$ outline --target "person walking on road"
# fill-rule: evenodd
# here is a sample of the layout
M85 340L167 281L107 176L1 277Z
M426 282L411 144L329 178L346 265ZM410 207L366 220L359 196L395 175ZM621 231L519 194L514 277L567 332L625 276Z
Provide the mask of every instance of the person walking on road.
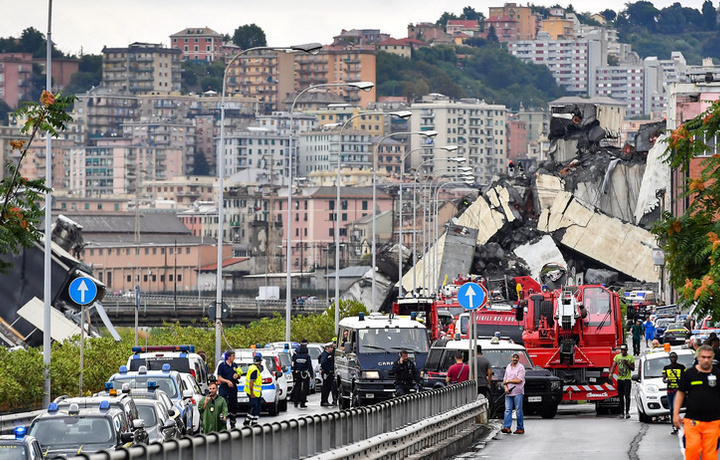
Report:
M456 362L449 367L446 378L446 383L451 384L463 382L468 380L469 376L469 366L463 362L463 353L459 351L455 354L455 358Z
M667 384L667 396L668 406L671 410L674 406L674 401L679 385L680 380L685 369L684 365L677 362L678 360L678 356L676 352L670 352L669 355L670 364L663 367L663 382ZM672 428L672 434L677 434L677 428L673 425Z
M334 377L334 342L325 343L325 349L322 353L320 359L320 365L322 378L323 380L321 392L321 405L323 407L337 404L337 390ZM332 393L333 401L331 405L328 401L331 392Z
M476 345L476 351L475 366L476 378L478 386L478 393L483 395L487 398L489 398L489 383L492 382L492 369L489 360L483 356L481 345Z
M628 348L626 344L620 345L620 352L613 359L613 363L610 370L611 377L617 369L618 374L617 381L617 389L620 402L620 407L621 413L620 418L630 418L629 411L630 405L631 379L633 371L635 367L634 357L628 354Z
M227 403L224 397L219 397L218 392L217 383L211 382L208 386L209 394L203 397L199 402L199 411L201 419L201 424L204 433L208 433L223 430L227 428L226 421L228 414L228 408Z
M653 322L648 318L644 324L645 336L645 346L649 348L649 342L653 340L655 337L655 326Z
M402 396L410 393L410 390L419 388L420 380L418 372L413 361L408 356L408 352L405 350L401 350L399 359L393 364L392 370L395 375L395 380L396 396Z
M235 351L230 349L225 352L225 360L219 364L218 369L217 381L220 383L219 394L227 401L230 425L231 429L235 427L238 408L237 395L238 391L237 387L241 372L238 367L234 362L235 358Z
M311 359L307 346L307 341L303 340L297 351L292 358L292 369L294 384L292 394L292 399L295 407L306 408L307 397L309 390L309 384L313 369Z
M249 366L246 376L245 388L244 389L249 398L249 409L243 424L245 426L253 426L258 424L261 406L262 386L262 354L256 353L253 358L253 364Z
M673 425L679 429L682 425L684 430L685 440L685 458L689 460L699 460L701 453L703 459L716 459L718 454L718 439L720 432L720 390L720 371L712 365L714 354L711 346L703 345L698 348L697 358L698 364L684 371L682 375L674 402L673 413ZM680 410L684 403L686 408L685 416L681 419Z
M519 354L514 352L511 358L511 363L507 365L503 380L503 385L505 393L505 402L504 423L501 432L508 434L511 433L512 417L513 408L516 414L516 429L515 434L525 434L524 427L523 405L525 378L525 369L523 364L519 363Z
M633 325L631 329L632 334L633 348L633 355L636 356L640 354L641 343L644 330L641 320L637 320Z

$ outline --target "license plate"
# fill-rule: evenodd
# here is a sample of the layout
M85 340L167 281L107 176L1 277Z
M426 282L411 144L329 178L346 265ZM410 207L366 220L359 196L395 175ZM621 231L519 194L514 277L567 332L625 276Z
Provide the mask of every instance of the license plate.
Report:
M532 397L528 397L528 402L532 402L530 403L537 402L541 402L542 400L542 396L530 396Z
M368 393L370 394L366 394L365 397L367 399L373 399L375 395L372 393Z

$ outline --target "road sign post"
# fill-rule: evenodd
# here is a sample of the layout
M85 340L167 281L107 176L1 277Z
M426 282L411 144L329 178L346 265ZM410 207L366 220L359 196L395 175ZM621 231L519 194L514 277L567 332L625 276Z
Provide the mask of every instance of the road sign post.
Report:
M90 304L95 301L98 291L95 283L91 278L85 277L80 277L73 280L69 285L68 292L70 299L79 306L84 306Z
M476 310L485 306L488 299L488 293L485 287L476 283L465 283L459 289L457 293L457 299L459 304L469 311L468 328L469 349L468 350L468 362L470 370L470 374L474 377L477 386L476 363L477 334L475 322L476 322L475 314Z

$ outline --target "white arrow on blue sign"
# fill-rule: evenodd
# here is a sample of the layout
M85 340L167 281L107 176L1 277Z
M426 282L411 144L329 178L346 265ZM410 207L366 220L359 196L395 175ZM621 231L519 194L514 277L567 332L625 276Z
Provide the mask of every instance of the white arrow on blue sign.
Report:
M486 304L488 296L485 287L476 283L464 283L459 289L457 293L457 299L461 306L468 310L474 310L482 307Z
M68 291L70 297L73 302L78 305L86 305L92 303L95 299L97 295L97 287L92 279L85 277L75 278L70 284Z

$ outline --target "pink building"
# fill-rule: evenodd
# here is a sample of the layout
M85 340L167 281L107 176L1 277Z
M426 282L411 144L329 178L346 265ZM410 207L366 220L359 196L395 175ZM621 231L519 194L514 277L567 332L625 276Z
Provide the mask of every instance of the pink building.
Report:
M317 266L324 266L326 258L325 251L330 251L330 256L334 261L335 230L336 218L340 218L340 242L345 248L348 241L346 225L372 213L372 187L342 187L340 205L336 207L336 187L307 187L296 193L293 197L291 271L308 271ZM381 213L393 210L393 198L377 188L376 193L376 209ZM275 207L277 219L284 223L287 217L287 196L285 191L275 203ZM378 234L392 232L392 228L386 229L376 228ZM287 236L285 232L287 227L283 225L282 241L286 242ZM341 267L347 257L341 249Z
M509 118L506 122L507 148L507 152L508 160L514 162L521 158L526 158L527 156L528 141L527 126L525 122L514 118Z
M204 28L187 28L170 36L171 48L182 51L182 60L188 60L212 62L221 57L223 35L209 28Z
M32 54L26 53L0 53L0 99L3 99L10 107L14 109L18 107L20 102L31 91L31 82L33 61Z

